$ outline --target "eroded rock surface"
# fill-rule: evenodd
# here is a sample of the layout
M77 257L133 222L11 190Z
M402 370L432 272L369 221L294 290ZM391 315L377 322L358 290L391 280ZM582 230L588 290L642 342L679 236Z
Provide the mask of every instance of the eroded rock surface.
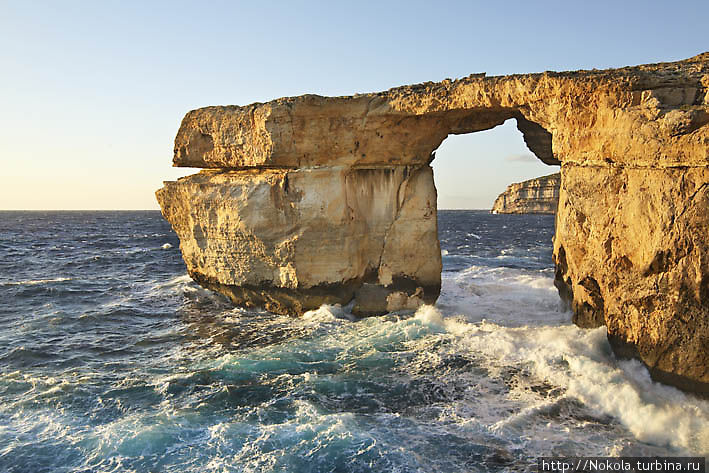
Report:
M618 167L594 167L569 165L562 168L564 173L555 239L555 255L557 266L557 284L573 305L575 323L583 327L607 326L610 343L619 355L640 358L649 366L654 377L687 389L709 393L709 217L709 167L659 169Z
M190 274L200 283L229 295L237 303L264 305L274 311L299 313L322 302L357 300L358 309L367 314L412 307L435 299L440 283L440 257L435 231L435 191L429 166L433 153L446 136L489 129L514 118L530 150L546 164L561 164L561 186L554 254L559 292L573 306L575 321L582 326L607 325L611 342L618 354L640 357L657 378L688 389L709 392L708 336L709 293L707 192L709 157L709 52L687 60L616 69L487 77L480 73L463 79L401 87L378 93L333 98L308 95L243 106L209 107L187 113L175 141L174 165L216 169L167 184L158 194L163 213L180 235L182 252Z
M492 213L515 214L540 213L543 214L555 214L558 206L559 194L559 190L561 178L560 173L553 174L509 185L505 191L498 196L493 205L491 211Z
M207 170L165 185L157 194L162 211L180 238L183 255L189 274L200 284L224 294L238 304L263 306L274 312L299 314L324 304L346 304L356 297L354 312L361 315L378 314L435 302L440 290L441 255L437 236L436 195L431 167L426 165L415 167L404 166L370 169L336 168L244 170ZM364 284L378 286L381 290L375 292Z
M514 117L529 147L544 162L557 165L560 161L590 164L612 162L617 164L678 165L706 165L706 143L701 138L705 133L693 134L709 121L706 96L708 52L690 60L598 71L554 72L494 77L479 74L458 80L399 87L385 92L346 97L298 96L244 106L208 107L188 112L175 139L175 166L223 168L263 167L366 166L426 164L432 153L449 134L461 134L490 129Z

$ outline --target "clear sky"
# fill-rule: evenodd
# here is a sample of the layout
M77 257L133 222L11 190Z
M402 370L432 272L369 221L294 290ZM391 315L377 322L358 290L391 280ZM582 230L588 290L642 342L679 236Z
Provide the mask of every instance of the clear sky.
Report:
M462 77L474 72L500 74L610 67L684 59L709 49L709 1L529 1L310 1L62 1L0 0L0 209L157 209L154 192L163 182L196 170L171 168L173 138L186 111L207 105L242 104L299 94L344 95L383 90L403 84ZM556 171L532 159L512 121L488 132L448 138L439 149L434 166L441 208L487 208L508 183Z

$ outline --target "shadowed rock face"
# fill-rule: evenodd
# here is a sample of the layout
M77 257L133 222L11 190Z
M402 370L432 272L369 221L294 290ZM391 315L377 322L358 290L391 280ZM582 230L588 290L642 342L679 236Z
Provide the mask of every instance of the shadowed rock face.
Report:
M514 117L529 149L546 164L561 164L561 183L554 250L557 288L574 310L574 321L581 326L606 325L616 353L642 358L656 378L699 392L709 392L709 174L709 52L687 60L609 70L485 77L483 73L458 80L406 86L379 93L333 98L309 95L244 106L210 107L188 112L175 139L174 165L214 169L166 184L157 194L164 214L178 234L188 271L199 283L228 295L237 303L263 305L274 311L296 313L327 303L355 301L355 310L364 315L411 308L436 299L440 286L440 255L436 232L435 190L430 164L434 151L447 136L490 129Z
M522 214L531 213L555 214L558 206L560 182L561 178L559 173L549 175L509 185L505 191L496 198L490 213Z

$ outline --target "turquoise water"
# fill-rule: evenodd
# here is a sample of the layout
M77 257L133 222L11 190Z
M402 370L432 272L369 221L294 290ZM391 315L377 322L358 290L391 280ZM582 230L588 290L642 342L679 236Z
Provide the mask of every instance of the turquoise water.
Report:
M191 282L181 261L176 238L158 212L3 212L0 218L0 472L326 472L389 471L406 472L521 471L533 469L538 455L697 455L709 453L709 403L652 381L639 362L615 360L602 330L581 330L570 324L552 283L551 250L554 217L489 215L481 212L442 212L439 218L444 267L442 295L435 307L424 307L414 314L388 316L353 321L347 307L324 307L296 319L232 307L227 301Z

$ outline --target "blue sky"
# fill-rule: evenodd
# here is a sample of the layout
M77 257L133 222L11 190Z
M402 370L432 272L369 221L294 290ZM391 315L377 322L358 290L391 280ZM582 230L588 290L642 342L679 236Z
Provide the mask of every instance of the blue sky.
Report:
M683 59L708 50L709 1L625 1L389 2L289 2L12 1L0 0L0 153L3 181L0 187L0 209L136 209L157 208L153 193L164 181L195 171L171 168L173 140L181 119L189 109L218 104L243 104L305 93L340 95L383 90L403 84L462 77L474 72L500 74L610 67ZM555 171L531 158L512 122L491 131L448 138L439 150L434 165L440 207L487 208L508 183Z

